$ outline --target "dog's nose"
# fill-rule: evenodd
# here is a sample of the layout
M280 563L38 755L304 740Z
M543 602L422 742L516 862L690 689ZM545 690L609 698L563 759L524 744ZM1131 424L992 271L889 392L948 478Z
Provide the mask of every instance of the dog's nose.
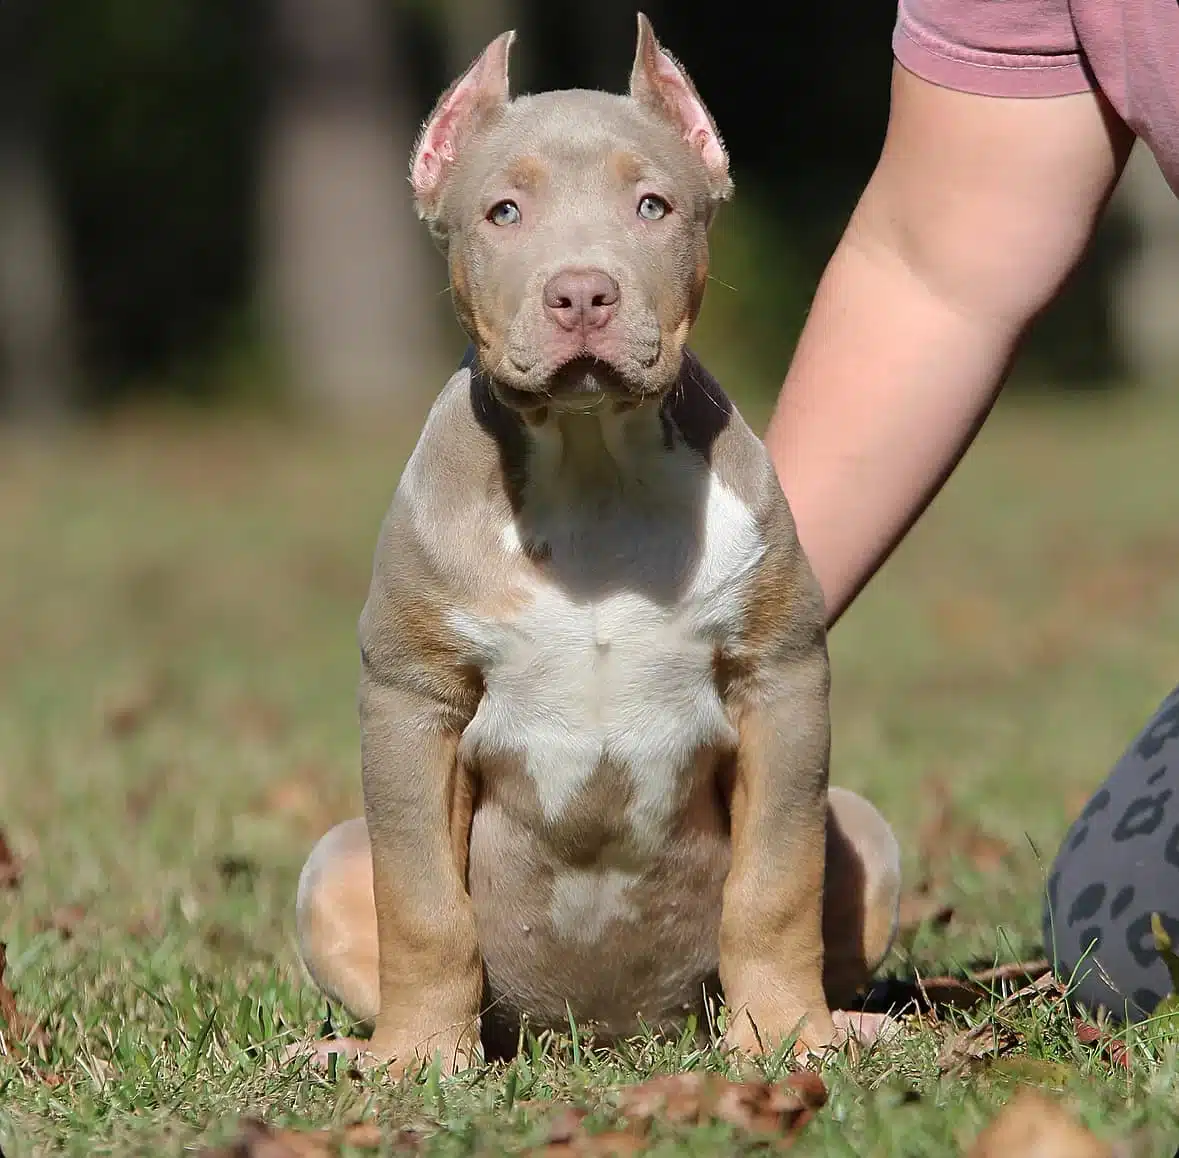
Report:
M563 329L568 331L598 329L604 327L615 313L620 296L619 286L612 277L600 270L565 270L555 275L546 283L543 293L545 312Z

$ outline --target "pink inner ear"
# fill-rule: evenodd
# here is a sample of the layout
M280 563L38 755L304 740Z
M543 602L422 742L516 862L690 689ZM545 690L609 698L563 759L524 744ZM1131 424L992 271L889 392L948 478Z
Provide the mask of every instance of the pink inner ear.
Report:
M440 180L444 167L455 159L456 142L465 118L469 116L475 103L478 69L472 69L456 86L436 112L424 130L411 170L411 182L418 197L429 194Z
M700 101L696 98L676 64L660 50L656 55L657 76L664 95L672 101L677 115L683 126L684 139L699 151L705 163L711 170L723 172L727 169L727 159L723 148Z

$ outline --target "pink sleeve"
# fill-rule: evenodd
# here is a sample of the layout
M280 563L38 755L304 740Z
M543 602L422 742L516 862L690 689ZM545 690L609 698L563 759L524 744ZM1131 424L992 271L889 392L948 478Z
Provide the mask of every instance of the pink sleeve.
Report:
M1070 12L1069 0L899 0L899 12L893 40L894 55L902 67L939 86L980 95L1006 97L1050 97L1090 91L1094 86L1083 59Z

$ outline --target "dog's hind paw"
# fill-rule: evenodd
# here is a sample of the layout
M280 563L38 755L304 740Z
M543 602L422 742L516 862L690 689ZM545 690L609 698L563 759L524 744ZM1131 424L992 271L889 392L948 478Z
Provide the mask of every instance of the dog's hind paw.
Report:
M331 1065L333 1056L337 1059L338 1065L341 1061L355 1066L372 1059L367 1040L348 1037L337 1037L296 1043L287 1047L283 1055L284 1062L290 1062L306 1060L313 1066L319 1068L326 1068Z
M832 1019L838 1031L844 1038L865 1046L887 1041L900 1031L900 1022L889 1014L839 1010L832 1012Z

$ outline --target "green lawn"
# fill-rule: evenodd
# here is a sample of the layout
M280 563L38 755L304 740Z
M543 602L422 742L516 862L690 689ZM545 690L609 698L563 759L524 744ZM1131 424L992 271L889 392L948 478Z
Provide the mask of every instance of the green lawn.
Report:
M316 835L359 808L354 635L376 532L409 442L402 436L333 437L262 421L209 422L188 418L125 420L44 446L0 442L0 824L24 866L20 888L0 892L0 929L17 1004L45 1027L40 1044L0 1056L0 1147L5 1155L171 1153L230 1137L241 1112L300 1126L374 1118L389 1129L408 1122L437 1132L427 1146L447 1155L543 1142L546 1098L567 1097L608 1113L611 1089L634 1078L690 1066L724 1067L723 1058L685 1043L646 1041L614 1054L569 1041L546 1042L512 1067L401 1089L281 1063L282 1045L321 1026L326 1007L302 976L292 946L295 875ZM834 634L834 779L870 795L899 829L911 873L937 840L946 846L937 876L956 912L946 927L921 929L888 961L887 972L912 977L1038 953L1038 889L1071 815L1179 674L1179 484L1176 474L1179 400L1141 396L1005 402L942 500ZM799 1137L797 1155L957 1155L1010 1092L1012 1069L938 1076L940 1041L968 1021L910 1025L898 1041L829 1068L830 1103ZM1144 1127L1147 1154L1171 1155L1179 1138L1179 1062L1167 1042L1132 1040L1129 1072L1078 1043L1060 1003L1039 1000L1005 1010L1025 1055L1062 1063L1026 1073L1062 1087L1087 1122L1112 1138ZM727 1126L657 1130L661 1153L716 1152ZM949 797L952 823L932 824L938 790Z

